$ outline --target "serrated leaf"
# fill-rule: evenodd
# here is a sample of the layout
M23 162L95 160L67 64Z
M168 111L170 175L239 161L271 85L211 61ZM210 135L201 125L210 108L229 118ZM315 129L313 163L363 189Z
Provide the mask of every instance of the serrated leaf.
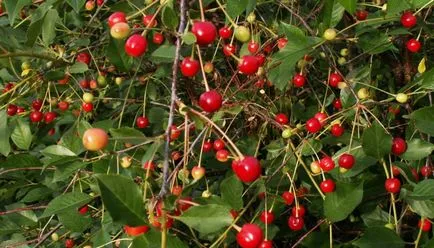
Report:
M123 128L115 129L113 128L109 129L109 131L114 140L121 140L122 142L126 142L134 144L138 144L143 142L147 139L143 133L136 129L127 127L121 127Z
M364 152L368 155L378 159L382 159L384 155L390 153L392 144L392 137L386 133L382 126L376 122L374 122L371 127L367 128L364 132L362 138L362 145Z
M434 144L431 143L420 139L413 139L407 142L407 150L400 156L402 159L409 160L419 160L425 158L431 154L434 149Z
M79 13L80 9L85 6L84 5L86 0L69 0L65 1L75 10L75 12Z
M46 217L73 209L77 209L76 210L86 204L92 200L92 197L91 197L87 194L79 192L70 192L72 193L67 193L63 195L61 195L53 199L48 205L44 212L40 218L42 218Z
M136 226L145 224L145 218L146 216L141 193L138 186L134 182L132 179L121 175L104 175L100 174L95 176L101 193L101 197L105 207L108 211L114 222L116 222L132 226Z
M88 72L88 65L84 63L80 62L78 62L74 64L69 68L69 72L73 74L82 73L86 72L87 70Z
M212 204L196 206L191 207L179 217L175 218L188 226L198 231L203 234L213 233L221 229L230 225L233 220L229 210L231 210L229 207L220 205Z
M356 8L357 0L338 0L338 1L345 9L345 10L351 14L354 14L356 10Z
M221 196L223 201L230 205L233 209L238 210L242 208L243 206L243 202L242 195L244 187L243 186L242 182L234 175L231 176L226 178L221 182L220 186Z
M24 7L33 3L32 2L31 0L5 0L4 2L6 10L8 13L9 22L12 27L14 25L15 19L18 15L23 7Z
M249 1L250 0L228 0L227 3L226 9L228 13L231 18L235 18L246 10L247 5L248 7Z
M16 125L11 135L11 138L13 142L17 145L17 147L23 150L28 150L31 144L32 139L32 135L31 133L29 124L21 119L17 119L16 121Z
M53 9L49 9L51 10L48 10L44 18L43 24L42 27L42 39L46 46L50 45L56 36L55 26L59 17L57 10Z
M421 87L425 89L434 90L434 68L424 73L422 77L421 83Z
M360 248L384 247L392 247L397 248L404 247L404 243L399 236L397 236L395 232L385 227L369 227L365 232L361 238L352 243Z
M92 223L91 219L90 217L81 215L76 209L74 209L64 212L58 213L59 221L63 224L66 229L71 231L80 233L84 231L90 227Z
M302 144L302 149L301 153L304 157L305 156L313 155L319 152L322 148L323 147L321 141L316 139L311 138L311 139L304 140Z
M124 45L124 41L118 40L111 38L108 46L106 50L106 55L110 62L114 64L118 69L122 71L126 71L130 70L133 64L133 58L129 56L125 53Z
M336 184L336 188L335 192L329 193L326 196L324 202L324 213L328 220L333 222L337 222L346 219L354 210L361 202L363 197L363 182L358 184L352 183L347 183L339 182Z
M60 156L76 156L76 154L67 148L63 146L59 145L51 145L42 150L41 149L41 153L47 156L53 155Z
M153 159L155 155L158 150L163 144L162 142L156 141L150 146L146 149L146 151L141 160L142 164Z
M434 200L413 200L409 198L410 199L406 199L407 202L410 206L413 212L417 213L418 215L423 216L429 218L434 218Z
M421 108L411 113L410 118L415 124L416 128L422 132L423 132L432 136L434 136L434 124L433 126L434 120L434 107L433 106L429 107Z
M7 116L6 111L2 110L4 111L0 111L0 153L5 156L9 156L7 155L9 154L11 149L9 141L10 133L10 132L7 125Z
M414 200L430 200L434 199L434 179L426 179L416 184L414 188L412 193L410 193L407 197Z
M175 46L171 45L162 45L154 51L151 55L152 60L156 62L156 63L161 62L167 62L165 63L173 62L173 61L175 57Z
M178 25L179 21L177 20L179 19L176 13L173 8L168 5L165 6L162 12L162 21L164 25L170 29L175 29Z

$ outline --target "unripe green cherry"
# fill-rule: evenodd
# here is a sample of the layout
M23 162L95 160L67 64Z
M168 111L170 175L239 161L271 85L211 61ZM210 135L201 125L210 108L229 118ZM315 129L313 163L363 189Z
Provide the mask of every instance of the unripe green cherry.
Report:
M408 95L404 93L398 93L395 97L396 101L400 103L406 103L408 100Z
M389 229L394 230L395 230L395 228L394 224L390 223L388 223L383 226Z
M107 82L105 76L101 75L100 74L97 78L98 86L103 87L107 85Z
M360 88L357 93L358 98L363 99L361 100L366 99L369 97L369 92L367 88Z
M111 27L110 32L111 36L115 39L122 39L126 38L129 34L130 32L130 28L128 24L127 23L119 22L121 23L117 23Z
M90 103L92 102L94 98L93 94L89 93L84 93L83 96L83 101L86 103Z
M59 239L59 235L55 232L51 234L51 239L54 241L58 241Z
M116 85L120 86L121 85L123 81L122 77L116 77L115 80Z
M327 40L334 40L336 38L337 34L335 29L330 28L326 30L325 31L323 34L323 38Z
M350 51L346 48L344 48L340 50L340 55L344 57L347 56L348 56L349 52Z
M29 62L26 61L21 64L21 68L23 71L26 70L30 69L31 65Z
M251 36L250 31L247 27L243 26L239 26L235 28L235 33L234 31L235 37L236 39L243 43L245 43L249 41Z
M292 130L290 128L286 128L288 129L283 130L282 134L282 138L285 138L286 139L291 137L292 135Z
M256 16L252 11L247 17L247 22L252 23L256 20Z
M346 63L346 59L343 57L339 57L338 60L338 64L340 65L344 65Z
M212 194L209 190L206 190L202 192L202 197L205 198L209 198Z

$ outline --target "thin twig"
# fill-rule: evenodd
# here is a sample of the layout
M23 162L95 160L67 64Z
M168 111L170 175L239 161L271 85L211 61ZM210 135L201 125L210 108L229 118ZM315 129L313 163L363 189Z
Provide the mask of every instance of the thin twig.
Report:
M291 248L295 248L296 247L311 233L322 224L325 222L325 219L323 219L316 224L318 225L316 225L302 236Z
M44 209L48 207L46 206L30 206L28 207L18 208L2 212L0 212L0 216L9 214L19 212L31 210Z

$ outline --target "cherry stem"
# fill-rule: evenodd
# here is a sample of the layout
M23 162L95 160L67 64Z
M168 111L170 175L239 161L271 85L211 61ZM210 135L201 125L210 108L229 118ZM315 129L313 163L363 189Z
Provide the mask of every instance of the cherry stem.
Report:
M203 4L202 0L199 0L200 12L202 22L203 21L205 21L205 17L204 12Z
M417 15L421 10L428 6L432 3L434 2L434 0L432 0L428 2L416 11L413 15Z
M204 81L206 91L210 91L210 89L207 81L206 74L204 70L204 66L203 64L200 48L198 44L197 46L197 52L199 59L201 70L201 71Z
M202 141L202 145L200 149L199 159L198 166L201 167L201 165L203 150L204 144L206 139L206 135L205 134Z
M160 5L156 11L153 15L153 16L148 24L145 28L143 32L142 31L142 36L146 37L147 33L149 30L150 25L152 24L161 10L164 5Z
M241 227L240 227L234 223L232 226L232 229L233 227L236 231L240 232L241 231Z
M421 221L421 223L418 234L417 238L414 243L416 245L413 247L418 248L419 242L422 235L422 228L425 221L425 219L423 216L420 221Z
M135 13L131 15L126 17L126 19L127 21L141 14L143 15L145 14L144 11L145 11L149 8L153 6L155 4L160 2L158 1L153 1L152 3L141 9L140 9Z

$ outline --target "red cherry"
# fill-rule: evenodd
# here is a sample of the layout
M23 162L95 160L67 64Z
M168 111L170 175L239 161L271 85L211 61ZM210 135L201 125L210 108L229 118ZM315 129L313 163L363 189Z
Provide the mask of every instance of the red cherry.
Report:
M411 40L407 41L406 46L409 51L413 53L415 53L419 52L420 48L421 48L421 44L418 40L414 39L409 39Z
M392 167L392 173L394 177L396 177L400 175L400 171L398 167L394 165Z
M264 54L260 53L259 55L258 53L255 57L257 58L259 65L260 66L262 66L264 63L266 59L266 56Z
M306 212L306 210L304 206L299 204L297 208L296 206L292 208L291 212L292 216L299 217L301 218L305 216Z
M53 122L56 117L57 116L55 112L47 112L46 114L45 112L44 119L45 123L49 124L50 122L51 124L52 120Z
M154 33L153 38L153 43L158 45L162 44L164 40L164 36L160 33Z
M387 178L385 182L385 188L387 192L392 193L398 193L400 191L401 183L398 178Z
M320 158L319 164L322 170L326 172L328 172L334 169L335 168L335 164L332 158L328 156L324 156L321 160Z
M84 52L82 52L78 54L76 58L76 62L79 62L84 63L88 65L90 63L91 57L88 53Z
M280 114L276 114L275 119L275 121L282 125L284 125L288 124L289 120L286 114L282 113L278 113Z
M332 87L338 87L338 84L343 81L343 78L339 75L341 74L335 73L331 73L329 77L329 85Z
M195 60L190 57L186 57L181 63L181 72L184 76L188 77L192 77L196 75L200 68L200 64L199 61Z
M414 16L412 12L408 11L403 13L400 20L401 20L401 24L406 28L411 28L415 26L417 22L417 20L416 16Z
M205 111L209 113L215 112L215 111L219 110L222 104L222 96L215 90L212 90L202 93L199 99L199 104L201 108Z
M184 212L190 208L190 207L194 205L191 204L184 201L192 202L192 197L188 197L190 196L186 197L181 197L181 200L185 200L183 201L179 201L178 199L177 204L177 209L183 212Z
M297 88L303 87L304 86L306 82L306 78L301 74L295 74L292 79L292 81L293 85Z
M417 183L419 180L419 175L416 169L414 168L410 168L410 169L412 173L413 177Z
M103 5L105 0L98 0L96 1L98 6L102 6Z
M340 167L347 169L351 169L353 166L355 162L355 159L353 155L347 153L343 153L339 158L338 163Z
M79 208L79 213L83 215L85 215L88 211L88 205L84 205L83 207Z
M143 163L143 168L144 170L148 170L153 171L155 167L155 163L154 165L153 161L147 161Z
M213 142L213 147L216 152L225 148L225 144L223 140L222 139L218 139Z
M170 140L175 140L181 135L181 131L178 129L176 125L172 125L171 128Z
M149 227L145 225L141 226L134 227L126 225L125 224L124 229L125 233L129 236L137 236L148 232L150 229Z
M248 44L248 49L251 54L255 54L258 50L259 49L259 45L258 43L254 41L250 41Z
M302 229L304 225L304 219L301 217L290 216L288 220L288 225L290 229L294 231L298 231Z
M9 104L7 108L7 115L12 116L13 116L17 113L17 109L18 109L16 105L13 104Z
M82 105L82 107L83 111L88 112L92 112L93 108L93 104L91 103L87 103L83 102Z
M325 193L329 193L334 192L335 188L335 182L331 179L327 179L325 180L320 183L320 187L323 192Z
M326 120L328 117L328 115L324 112L319 112L315 114L314 117L315 118L320 122L321 126L324 126L326 124Z
M108 24L110 28L117 23L122 23L120 22L127 23L126 16L124 12L115 12L109 16L108 20Z
M273 45L270 43L266 45L263 49L264 52L268 54L272 52L273 48Z
M154 15L150 14L152 15L147 15L143 16L142 23L143 21L144 26L148 28L152 28L156 26L157 26L157 21L155 17L154 19Z
M286 45L288 41L286 38L279 38L277 41L277 45L279 49L283 49Z
M306 130L310 133L316 133L321 130L321 124L319 120L316 118L314 117L310 119L306 122Z
M259 248L273 248L273 242L270 240L263 240L258 247Z
M433 172L431 167L427 165L423 166L422 166L420 170L421 175L424 177L430 177L432 175L432 171Z
M236 210L232 209L231 208L230 213L233 219L237 218L239 214Z
M66 85L69 81L69 75L65 74L64 78L59 80L58 81L59 84L62 85Z
M33 100L32 104L32 108L35 110L40 111L42 107L43 103L41 99L36 99L34 100Z
M424 219L422 223L422 220L419 220L418 225L419 228L422 229L423 232L428 232L430 231L432 226L431 222L427 219Z
M221 162L227 162L229 158L228 159L229 153L227 150L223 149L216 152L216 159Z
M194 166L191 171L191 176L192 174L193 179L198 180L199 180L205 175L206 171L204 167Z
M181 195L183 190L182 186L178 185L174 185L171 191L173 195L178 196L180 196Z
M331 130L331 134L336 137L341 137L345 130L340 124L334 124L333 126L332 124Z
M236 45L232 44L227 44L223 46L223 51L224 55L228 57L236 53L237 48Z
M225 26L219 29L219 34L222 39L227 39L231 38L232 34L232 29L229 27Z
M147 48L147 43L146 39L142 36L138 34L134 34L128 38L125 44L125 52L130 56L134 57L138 57L144 54Z
M341 110L342 108L342 103L340 98L336 98L333 102L333 107L338 110Z
M49 129L50 130L46 133L50 136L51 136L55 134L55 130L56 129L53 128Z
M261 173L261 166L258 160L254 157L250 156L247 156L243 158L245 159L239 160L234 160L232 163L232 168L235 173L240 180L245 183L253 182L254 181L260 177Z
M244 55L246 56L243 56L239 65L238 66L239 71L242 73L246 75L250 75L255 73L257 72L259 67L259 63L256 57L254 56L248 55Z
M217 31L216 28L213 23L206 21L196 21L193 25L191 30L194 35L195 35L196 39L196 43L200 45L208 45L214 42L215 39L217 35Z
M368 11L364 10L357 10L355 14L357 19L357 20L361 21L366 20L369 13Z
M238 245L243 248L257 248L262 241L263 239L263 233L261 229L258 225L254 224L244 224L239 232L238 234L237 232L236 238Z
M294 198L295 198L293 193L289 191L285 191L282 195L282 197L286 205L290 205L294 202Z
M98 84L96 80L93 79L89 81L89 86L91 89L95 89L98 88Z
M143 116L139 116L138 118L137 116L136 122L136 126L141 129L145 128L149 126L149 121L147 117Z
M208 140L204 142L202 148L203 152L210 152L212 150L213 146L212 142L211 142Z
M398 156L404 153L407 149L407 144L405 140L399 137L395 137L397 138L393 138L392 145L392 152L393 154Z
M64 111L68 110L69 106L69 103L66 101L60 101L59 103L58 101L58 106L59 110Z
M263 211L260 216L260 221L264 223L265 224L270 224L274 221L275 217L272 211Z
M31 122L36 123L42 121L42 120L44 116L42 112L38 111L34 110L36 111L32 111L29 116Z
M73 239L66 239L65 242L65 246L66 248L70 248L74 247L75 243Z
M21 114L25 112L25 109L22 107L18 106L17 108L17 112L15 113L20 114Z

